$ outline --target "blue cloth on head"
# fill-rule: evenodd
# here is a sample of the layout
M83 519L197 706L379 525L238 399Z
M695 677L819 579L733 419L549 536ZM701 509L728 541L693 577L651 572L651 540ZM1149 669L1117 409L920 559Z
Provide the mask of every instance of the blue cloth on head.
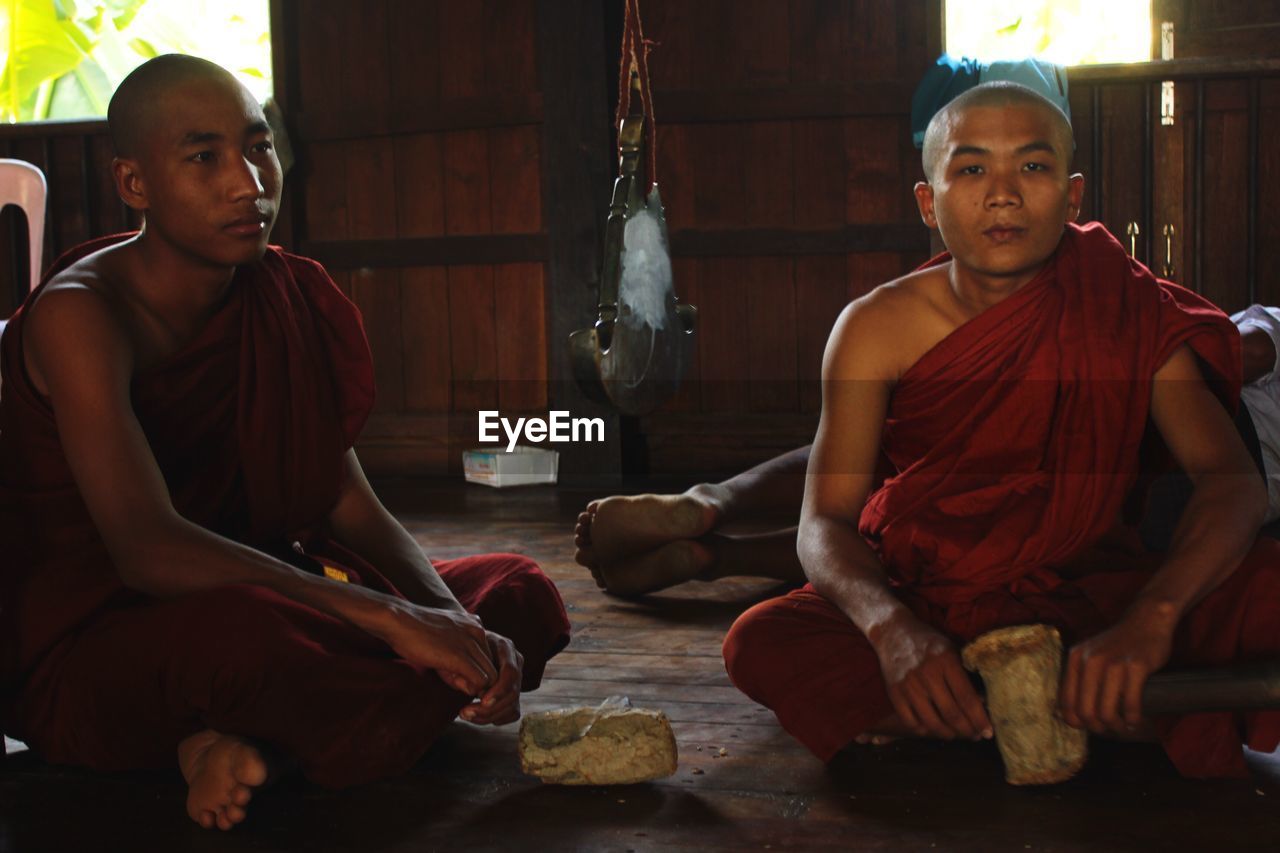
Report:
M1044 96L1061 109L1070 121L1071 116L1065 67L1039 59L1005 60L988 63L969 57L953 57L944 53L925 74L913 95L911 109L911 121L913 144L922 149L925 132L929 122L940 109L961 93L982 83L1004 80L1023 85Z

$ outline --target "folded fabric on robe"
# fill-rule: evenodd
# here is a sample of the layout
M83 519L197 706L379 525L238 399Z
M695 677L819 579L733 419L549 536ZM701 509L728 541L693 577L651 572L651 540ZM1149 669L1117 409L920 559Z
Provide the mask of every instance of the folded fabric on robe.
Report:
M8 550L0 567L0 720L53 760L104 768L169 766L178 739L207 726L266 739L292 753L311 779L336 788L404 770L468 700L421 667L397 658L385 643L344 622L256 586L233 585L156 602L123 586L82 499L61 448L53 410L27 377L21 356L25 306L14 315L3 338L3 397L0 401L0 539ZM198 525L312 571L400 595L374 567L326 535L325 518L338 499L345 458L373 407L374 381L371 356L359 313L318 263L270 248L259 263L238 267L225 301L193 340L159 366L134 374L131 402L179 514ZM546 660L566 644L570 625L555 587L528 558L497 553L440 563L440 574L462 604L481 614L488 628L510 638L525 658L523 689L536 687ZM54 263L49 278L72 263L131 235L119 235L82 245ZM224 638L214 625L230 626Z
M878 554L899 596L921 617L961 643L996 627L1033 622L1053 623L1073 643L1114 623L1159 563L1117 522L1141 469L1154 374L1184 344L1198 356L1211 385L1229 410L1237 404L1241 374L1239 334L1224 314L1199 296L1156 278L1099 225L1068 226L1056 254L1036 279L944 338L905 373L893 391L881 444L895 472L867 498L858 529ZM725 655L736 684L778 713L785 726L824 760L891 711L871 648L843 614L808 588L748 611L726 638ZM1174 663L1221 663L1243 656L1280 655L1280 636L1263 610L1280 597L1280 550L1257 546L1233 578L1186 619L1178 631ZM1249 715L1246 726L1229 714L1205 714L1159 722L1170 757L1189 776L1244 773L1240 741L1270 751L1280 738L1280 713ZM813 693L795 662L806 659L799 647L821 643L827 649L844 642L849 673L813 672ZM819 699L823 684L860 684L858 702L841 694L838 711ZM775 649L784 649L790 672L769 676ZM815 660L831 660L815 649Z
M248 545L279 551L307 535L309 525L323 517L336 500L345 450L352 446L372 407L374 386L371 356L359 314L317 263L272 248L259 263L238 267L225 302L193 340L161 365L135 375L131 389L135 412L167 483L174 506L188 520ZM3 339L3 400L0 404L0 538L11 551L0 573L0 604L8 634L0 639L0 684L26 670L63 637L104 606L136 597L122 585L80 495L61 448L52 407L25 375L22 338L26 309L44 288L43 282L11 319ZM68 252L51 267L45 281L71 264L131 235L118 235L88 242Z
M868 497L858 526L895 580L962 619L984 593L999 589L1051 589L1061 581L1055 570L1098 541L1115 524L1139 470L1154 375L1181 344L1192 347L1226 406L1234 412L1240 389L1240 335L1222 312L1194 293L1158 279L1130 257L1099 223L1083 227L1069 224L1055 257L1036 279L952 333L913 365L895 386L881 447L897 472Z

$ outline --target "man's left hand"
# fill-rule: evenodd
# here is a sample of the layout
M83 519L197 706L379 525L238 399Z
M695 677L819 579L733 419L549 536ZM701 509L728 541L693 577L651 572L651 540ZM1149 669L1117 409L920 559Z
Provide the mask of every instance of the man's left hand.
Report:
M1063 718L1069 725L1099 734L1125 735L1134 733L1143 722L1141 695L1147 678L1166 664L1171 654L1173 626L1167 618L1135 609L1112 627L1074 646L1070 651L1060 693L1060 705Z
M492 632L486 632L491 658L498 671L497 679L474 703L462 709L460 715L462 719L480 725L501 725L516 721L520 716L520 688L522 679L523 657L510 640Z

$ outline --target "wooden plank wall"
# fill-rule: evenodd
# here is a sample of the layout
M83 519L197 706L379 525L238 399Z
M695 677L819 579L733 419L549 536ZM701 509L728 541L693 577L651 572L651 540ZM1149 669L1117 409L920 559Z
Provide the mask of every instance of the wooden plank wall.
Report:
M1280 57L1280 5L1273 0L1234 0L1222 3L1208 3L1197 0L1156 0L1155 7L1158 15L1174 22L1176 33L1176 55L1182 58L1205 57Z
M478 409L500 409L505 415L546 410L547 353L540 150L541 101L537 83L533 0L368 0L357 4L342 0L288 1L286 17L296 35L291 100L300 153L301 250L326 262L337 281L362 310L373 349L378 386L375 414L362 441L362 457L372 471L440 474L460 467L461 448L474 445Z
M1280 259L1272 249L1280 239L1280 225L1264 214L1265 200L1280 192L1280 149L1268 144L1269 134L1280 132L1280 77L1269 74L1181 79L1175 81L1175 125L1160 126L1160 83L1139 81L1072 83L1071 92L1072 117L1077 141L1076 168L1086 176L1086 193L1080 221L1101 220L1127 247L1126 226L1135 221L1141 226L1134 256L1163 276L1167 251L1163 230L1165 223L1174 225L1171 279L1201 293L1230 314L1255 302L1280 305ZM1251 205L1255 209L1252 257L1247 247ZM1153 150L1152 169L1144 174L1144 148ZM1251 98L1259 142L1252 145ZM1202 163L1197 183L1197 158Z
M809 440L816 420L820 356L830 325L845 302L925 259L929 238L916 217L909 190L918 173L907 125L911 87L937 49L938 3L928 2L645 0L646 35L658 44L651 57L659 137L659 174L671 223L678 291L702 310L695 363L683 392L665 410L623 431L648 474L724 471ZM562 358L561 342L548 340L545 200L547 157L539 150L544 92L538 92L538 54L557 47L538 43L533 0L475 2L292 0L285 17L297 34L290 109L302 157L298 229L300 249L323 260L364 312L373 343L380 392L378 407L360 451L374 471L441 473L456 469L458 450L474 442L476 410L545 411L550 360ZM600 70L600 97L613 85L608 66Z
M274 0L277 93L290 123L299 164L286 182L287 206L277 239L324 262L366 315L380 382L378 404L360 451L374 473L456 474L461 449L474 443L477 408L539 413L560 398L548 379L562 375L564 310L576 300L573 289L554 292L549 270L555 232L579 238L572 277L585 278L599 223L587 223L586 204L545 197L565 166L548 162L550 102L564 93L542 91L546 58L559 49L555 0ZM659 177L670 222L678 293L701 309L695 360L681 393L658 414L625 424L617 457L639 461L629 473L704 475L733 470L809 440L817 419L819 362L830 324L846 302L923 261L930 246L909 192L920 171L908 128L909 97L919 76L942 48L939 0L643 0L658 126ZM1194 85L1180 85L1178 138L1189 153L1203 135L1205 220L1198 261L1205 293L1230 310L1246 304L1248 259L1243 257L1251 100L1265 142L1279 129L1280 82L1272 78L1210 79L1204 84L1203 131L1195 127ZM1140 257L1157 260L1161 217L1160 186L1147 187L1138 156L1145 141L1132 115L1159 103L1157 83L1121 81L1072 85L1079 165L1099 191L1087 195L1084 218L1100 218L1121 235L1128 220L1148 216ZM47 170L52 188L45 262L79 240L129 225L106 176L109 153L103 122L0 128L0 154L28 159ZM1253 261L1258 301L1280 303L1280 259L1262 249L1280 242L1280 225L1259 215ZM1280 153L1263 143L1257 157L1258 199L1271 199L1280 187ZM607 60L570 98L607 99L614 73ZM0 239L1 311L15 304L12 249ZM1196 270L1192 223L1183 221L1176 266ZM1191 157L1169 166L1187 198L1196 197ZM0 216L0 234L12 226L12 212ZM1091 143L1094 124L1102 126L1097 153ZM599 188L599 209L609 193L607 176ZM588 303L593 281L576 283ZM603 43L600 53L616 57L617 44ZM600 156L590 141L582 158Z
M658 44L650 58L658 132L658 177L671 230L677 293L700 309L695 362L677 399L640 424L652 472L717 472L737 469L811 440L820 404L819 376L823 347L834 319L847 302L926 259L929 234L919 222L910 188L920 175L918 154L910 143L909 104L914 83L938 51L936 4L751 0L645 0L645 35Z
M1273 248L1280 244L1280 223L1266 213L1268 200L1280 193L1280 149L1273 143L1280 126L1280 80L1275 75L1211 81L1203 89L1203 133L1196 134L1196 88L1185 85L1179 93L1179 106L1189 119L1184 126L1184 146L1194 152L1197 137L1203 139L1202 199L1195 196L1194 169L1187 169L1187 196L1201 209L1200 261L1195 260L1194 221L1188 224L1188 275L1198 274L1202 292L1228 311L1238 310L1253 302L1280 305L1280 258ZM1180 0L1169 11L1177 32L1176 55L1181 58L1229 57L1259 59L1280 57L1280 4L1272 0L1236 0L1230 3L1208 3ZM1254 210L1253 257L1244 252L1249 242L1249 210Z

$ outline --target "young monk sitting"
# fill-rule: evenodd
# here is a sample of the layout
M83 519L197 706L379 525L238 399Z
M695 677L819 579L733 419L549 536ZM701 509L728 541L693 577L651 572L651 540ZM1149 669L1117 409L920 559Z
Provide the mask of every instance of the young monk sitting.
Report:
M142 65L121 84L109 107L116 187L124 202L144 215L140 234L96 241L70 252L13 318L4 336L0 445L0 537L7 551L0 573L0 684L4 729L50 761L110 770L178 765L189 784L187 811L201 826L228 829L242 820L254 790L284 761L318 784L339 788L405 771L456 715L478 724L504 724L519 717L519 693L538 684L545 662L568 641L566 615L555 588L531 561L515 555L489 555L433 564L374 496L352 448L374 399L371 360L358 313L316 263L266 247L280 200L281 172L263 114L248 92L218 66L186 56L162 56Z
M1208 665L1280 654L1275 608L1280 598L1280 548L1271 540L1254 541L1267 508L1264 485L1222 402L1234 406L1241 376L1239 334L1222 314L1191 293L1153 279L1099 226L1075 227L1083 179L1070 173L1071 135L1065 115L1031 90L996 84L974 88L945 107L929 125L917 198L925 224L938 228L950 255L851 304L836 323L825 358L823 414L809 461L797 552L809 586L752 608L734 624L723 647L730 676L743 691L775 712L783 726L824 761L855 739L906 734L947 738L990 737L990 721L958 658L957 645L998 626L1044 621L1061 629L1070 648L1060 699L1066 721L1098 733L1158 735L1181 772L1199 776L1245 774L1240 742L1270 752L1280 739L1280 713L1212 714L1145 720L1139 705L1146 677L1167 664ZM1149 421L1195 487L1166 553L1156 557L1123 540L1116 525L1141 466L1139 452ZM582 545L597 548L607 505L600 503ZM875 477L881 453L892 467L883 483Z

